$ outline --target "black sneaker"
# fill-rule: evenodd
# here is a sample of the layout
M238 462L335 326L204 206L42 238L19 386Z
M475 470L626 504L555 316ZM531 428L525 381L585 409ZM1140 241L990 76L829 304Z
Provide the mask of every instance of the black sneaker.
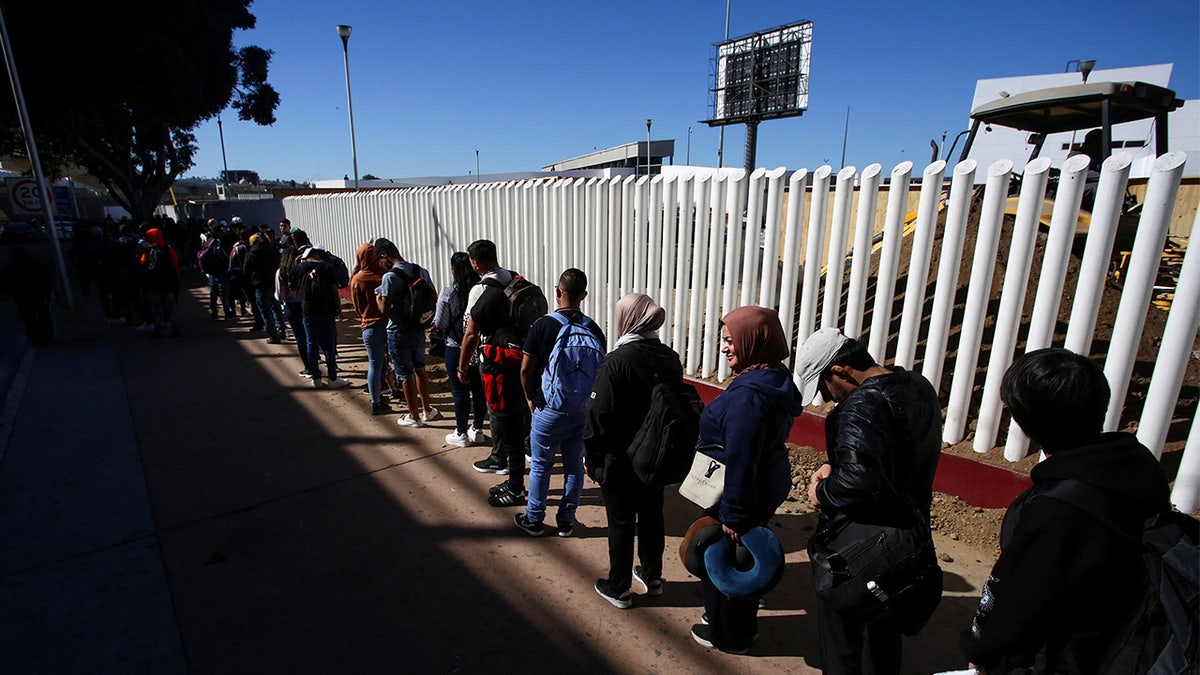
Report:
M517 528L534 537L539 537L543 535L545 528L541 521L532 521L523 513L517 513L514 517L514 522Z
M645 595L655 597L663 595L662 583L663 581L661 578L647 579L643 576L641 565L636 565L633 569L633 576L645 589ZM705 620L702 622L708 624Z
M632 605L631 595L628 590L618 595L611 587L608 579L599 579L594 583L594 588L598 595L606 600L615 607L619 609L629 609Z
M507 462L500 458L490 454L487 458L473 463L473 468L477 471L483 473L493 473L499 475L505 475L509 474L509 470Z
M382 401L378 403L372 403L372 416L391 414L391 409L387 401Z
M557 521L557 536L565 538L570 537L573 531L574 522Z
M524 490L518 492L511 489L511 487L488 497L488 504L498 508L520 506L524 506L526 502L526 494Z
M509 481L506 479L501 482L495 485L489 489L488 495L493 496L508 490Z
M692 625L691 634L695 642L708 648L716 648L724 652L734 654L747 654L750 648L750 644L743 647L735 647L716 643L713 638L711 626L707 622L707 615L705 614L702 618L703 623ZM750 638L752 642L758 638L757 634Z

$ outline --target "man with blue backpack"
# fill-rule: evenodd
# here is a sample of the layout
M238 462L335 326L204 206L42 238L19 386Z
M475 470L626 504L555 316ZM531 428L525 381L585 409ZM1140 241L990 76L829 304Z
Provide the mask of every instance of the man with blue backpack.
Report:
M587 277L581 270L572 268L562 272L555 289L557 309L533 323L524 342L521 378L532 416L530 438L532 460L526 510L514 516L515 526L533 537L543 533L550 472L557 452L562 454L564 488L556 519L558 537L571 535L583 487L585 410L597 371L606 351L605 336L599 327L579 309L586 295Z

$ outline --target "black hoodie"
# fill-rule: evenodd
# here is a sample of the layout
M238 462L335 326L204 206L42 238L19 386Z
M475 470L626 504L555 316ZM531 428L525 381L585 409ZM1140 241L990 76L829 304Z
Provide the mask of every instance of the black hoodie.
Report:
M1001 536L1002 551L983 590L980 605L970 629L960 639L960 647L970 662L987 667L988 673L1003 673L1027 667L1054 673L1094 672L1109 643L1140 598L1143 590L1140 540L1143 521L1170 508L1168 483L1161 466L1149 450L1128 433L1105 434L1095 444L1054 453L1030 472L1034 486L1016 498L1006 514ZM1043 494L1049 486L1069 478L1080 481L1100 492L1124 517L1120 523L1101 519L1083 509Z

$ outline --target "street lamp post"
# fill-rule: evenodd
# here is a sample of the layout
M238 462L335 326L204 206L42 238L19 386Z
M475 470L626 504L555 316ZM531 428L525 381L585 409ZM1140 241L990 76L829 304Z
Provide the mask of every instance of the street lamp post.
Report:
M650 176L651 156L651 151L650 147L651 139L651 131L652 119L648 118L645 120L647 131L647 138L646 175Z
M479 173L479 148L475 149L476 167L476 182L478 183L480 182Z
M353 111L351 91L350 76L348 61L348 40L351 34L352 27L348 25L339 25L335 28L343 44L344 62L349 118L354 174L355 190L359 190L359 173L358 173Z
M694 129L690 126L688 126L687 131L687 141L686 164L690 167L690 151L691 137Z
M222 182L221 180L224 195L223 199L228 200L229 198L228 170L223 132L222 119L218 116L217 120L222 153L223 167Z

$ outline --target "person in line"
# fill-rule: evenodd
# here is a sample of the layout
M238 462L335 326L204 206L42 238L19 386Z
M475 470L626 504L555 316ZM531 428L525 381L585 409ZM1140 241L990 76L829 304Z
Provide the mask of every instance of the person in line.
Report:
M258 309L268 336L268 343L280 344L285 329L283 324L278 302L274 296L274 275L279 266L281 258L278 247L261 234L254 234L249 239L250 247L245 257L244 264L245 278L254 294L254 301Z
M206 275L209 285L209 306L211 319L218 319L218 300L223 309L225 318L231 318L234 314L227 281L228 265L228 253L224 250L219 227L216 220L210 218L205 225L205 231L201 236L201 247L197 254L198 264L202 273Z
M281 254L280 264L276 279L276 298L283 306L286 320L291 329L303 367L299 372L300 377L311 378L318 369L318 362L309 362L309 342L303 319L303 299L293 271L298 263L302 254L312 247L305 231L293 230L290 238L291 244L285 246Z
M50 304L54 288L54 280L49 268L41 262L34 259L25 246L14 246L11 251L12 260L6 267L0 282L0 290L12 295L31 344L38 347L49 345L53 338L53 326Z
M387 337L388 351L395 369L396 382L403 393L409 412L399 418L396 423L401 427L418 428L440 417L440 411L432 405L429 380L425 367L426 328L409 322L407 318L399 315L400 307L395 303L419 276L432 285L429 272L419 265L404 260L393 243L385 239L376 240L376 251L382 263L389 271L384 274L376 296L380 310L387 319Z
M789 371L782 363L791 354L776 310L749 305L734 310L723 317L721 325L721 351L735 376L731 383L701 414L698 446L710 446L707 453L725 465L724 490L719 504L710 515L719 520L726 535L735 540L754 527L766 526L791 489L791 470L785 442L795 419L802 411L802 400ZM757 636L758 598L730 598L722 594L709 578L702 579L705 614L701 623L692 627L692 637L701 645L734 653L746 653Z
M1001 552L982 591L980 604L969 629L959 639L960 648L979 673L1041 672L1070 674L1098 672L1100 661L1143 595L1141 534L1145 520L1171 510L1167 477L1154 455L1131 434L1102 431L1111 391L1102 370L1088 358L1061 348L1035 350L1017 359L1003 377L1000 397L1023 432L1045 452L1046 458L1029 473L1034 485L1016 498L1006 512L1001 531ZM1055 494L1064 488L1080 496L1064 499Z
M145 238L149 246L143 250L140 260L143 272L142 281L150 314L153 322L152 337L177 336L182 334L176 320L176 301L179 283L179 261L177 251L168 244L162 231L156 227L145 231Z
M533 322L524 341L521 376L531 416L530 448L532 457L527 503L524 513L514 514L516 528L537 537L543 533L550 474L556 454L561 453L564 479L563 495L556 514L557 536L568 537L572 532L584 482L584 442L585 410L594 382L595 373L606 351L605 337L598 325L581 311L580 307L587 294L587 277L580 269L570 268L561 274L555 288L557 310ZM569 367L554 372L548 368L556 348ZM590 334L564 339L562 335L572 330L572 326L579 326Z
M806 401L818 391L824 399L838 402L825 421L828 460L811 477L808 492L810 501L820 512L814 540L845 520L862 523L887 523L906 513L929 524L933 481L941 450L941 407L935 389L923 376L896 366L886 368L877 364L862 342L850 339L835 328L823 328L807 338L796 358L798 373L805 387ZM818 597L817 610L823 673L862 673L864 647L876 674L900 673L902 634L915 635L926 623L941 599L941 573L919 575L915 587L895 602L890 613L866 626L840 614Z
M315 365L318 361L318 352L323 352L328 374L328 386L324 381L318 368L311 370L313 388L319 389L347 387L350 382L338 376L336 344L336 318L340 303L336 280L336 269L323 250L313 247L306 249L292 273L294 285L299 288L302 298L303 322L308 344L308 364Z
M367 385L371 403L372 415L382 415L390 412L388 401L382 392L386 367L387 328L387 318L378 305L376 294L382 280L384 268L372 243L363 243L356 252L356 271L350 282L351 299L354 309L360 315L362 337L368 360Z
M513 322L504 289L513 279L515 273L498 265L496 245L489 240L477 240L467 248L472 267L481 277L481 282L471 289L467 304L467 321L457 372L460 382L469 383L471 359L479 354L481 374L487 367L491 386L485 382L485 394L490 412L489 423L493 438L493 446L489 456L472 464L475 471L509 476L506 480L489 490L488 504L497 507L519 506L524 503L525 444L530 432L530 413L520 380L521 348L526 335Z
M458 365L462 351L461 346L465 331L465 312L469 294L481 279L471 266L467 252L455 252L450 259L451 284L444 287L439 295L434 321L434 328L441 330L445 336L446 346L443 358L448 371L453 371ZM468 366L468 382L464 384L454 372L448 372L448 379L451 387L455 409L455 429L445 437L445 442L450 446L463 447L484 443L485 439L482 429L487 410L487 406L477 359L472 359Z
M609 571L607 577L596 581L594 587L598 595L622 610L633 605L629 590L635 578L647 596L661 596L665 529L663 510L664 486L645 485L635 474L627 450L644 421L650 407L652 386L656 382L681 382L683 374L679 355L659 340L657 331L665 322L665 311L646 295L633 292L621 298L616 307L616 325L620 336L598 370L587 412L587 423L584 435L587 474L599 483L608 523ZM634 546L636 537L639 564L634 567Z
M243 316L247 314L247 303L254 321L249 331L256 332L264 328L259 310L253 301L253 292L249 285L245 275L245 259L249 249L248 236L241 224L239 219L235 218L235 223L230 227L231 240L227 249L229 253L229 266L227 272L227 280L231 301L239 306L239 314Z

